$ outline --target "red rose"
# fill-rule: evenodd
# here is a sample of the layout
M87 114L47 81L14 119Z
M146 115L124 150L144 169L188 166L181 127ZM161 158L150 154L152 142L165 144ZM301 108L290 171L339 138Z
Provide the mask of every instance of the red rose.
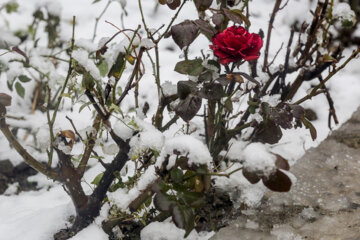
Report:
M232 26L217 34L213 37L212 42L214 44L209 46L214 52L215 55L220 58L220 63L225 66L231 62L237 62L243 59L247 61L257 59L259 56L259 52L263 44L261 37L257 34L253 33L249 33L246 29L240 26Z

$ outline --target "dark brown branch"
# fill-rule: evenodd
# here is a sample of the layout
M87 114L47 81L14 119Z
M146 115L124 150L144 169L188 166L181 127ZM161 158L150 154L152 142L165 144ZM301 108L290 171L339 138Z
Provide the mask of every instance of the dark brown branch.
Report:
M9 142L29 166L53 180L58 180L58 173L49 166L46 164L42 163L38 161L29 154L18 141L14 135L13 135L5 121L6 110L4 106L0 104L0 129Z
M109 119L108 118L101 109L99 105L96 102L93 96L89 90L87 90L89 89L85 90L85 94L88 98L92 104L99 115L100 115L101 119L105 120Z
M273 24L275 19L276 14L280 9L280 7L282 0L276 0L270 19L268 26L267 34L266 39L265 54L264 58L263 71L265 72L268 66L268 57L270 44L271 34L273 28Z
M333 100L330 94L330 93L325 85L323 85L322 88L325 92L325 95L327 99L329 106L328 124L328 126L330 130L332 129L331 124L331 119L332 117L336 125L339 123L336 113ZM320 84L323 80L321 76L319 76L319 78Z
M124 90L124 91L120 97L116 102L117 103L115 104L119 106L122 101L128 93L131 88L134 77L135 79L136 74L139 70L139 68L142 56L145 49L144 47L141 47L138 55L137 60L132 73Z

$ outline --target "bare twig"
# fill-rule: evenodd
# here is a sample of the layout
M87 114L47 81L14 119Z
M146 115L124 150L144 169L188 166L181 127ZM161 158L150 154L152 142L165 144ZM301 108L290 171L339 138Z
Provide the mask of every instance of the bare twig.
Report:
M359 49L353 51L353 52L342 65L332 71L323 81L313 88L313 90L308 94L299 100L294 103L295 104L299 104L309 99L318 94L318 90L324 86L328 80L329 80L338 72L342 69L353 59L359 54L360 50L360 48L357 48Z
M266 39L265 53L263 67L263 71L265 72L267 68L268 64L268 57L270 44L271 34L275 17L277 13L280 9L280 7L282 0L276 0L270 19L268 26L267 34Z
M96 37L97 29L99 21L101 18L105 13L110 5L113 1L111 0L109 0L102 11L98 17L96 17L95 21L94 30L93 34L92 41L94 41Z

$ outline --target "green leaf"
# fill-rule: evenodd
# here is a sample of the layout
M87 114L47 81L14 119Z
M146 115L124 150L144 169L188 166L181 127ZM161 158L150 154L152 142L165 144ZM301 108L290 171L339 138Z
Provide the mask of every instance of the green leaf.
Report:
M109 68L108 70L108 65L106 61L102 61L101 63L97 65L98 70L99 68L100 74L102 77L106 76L106 73L107 75Z
M193 229L194 228L194 224L195 216L192 209L189 207L178 204L178 205L173 208L172 213L172 218L176 226L180 228L185 229L185 233L184 238L186 238Z
M180 183L183 179L183 171L178 168L173 168L170 172L170 174L171 180L175 182L176 183Z
M199 76L203 69L202 62L202 60L200 59L196 59L192 60L187 60L181 61L177 63L174 70L179 73L184 74L186 74L192 76Z
M24 83L31 81L31 79L25 75L21 75L17 77L19 78L19 80Z
M309 129L312 139L313 140L315 140L317 137L317 132L315 128L310 121L309 121L304 117L302 120L303 123L306 128Z
M227 98L225 101L224 105L227 111L229 111L231 114L233 110L233 106L231 98Z
M18 95L22 98L24 98L25 92L25 88L18 82L15 83L15 88Z
M202 193L198 192L182 191L184 192L178 192L178 198L183 201L188 205L192 207L197 208L204 206L206 202L205 199L204 195Z
M18 3L14 2L10 2L5 5L6 11L8 13L16 12L19 6Z
M120 113L123 113L120 107L117 105L113 103L112 103L109 108L110 111L114 110Z
M93 88L95 84L95 80L89 72L85 72L83 75L82 82L82 86L87 89L92 90L92 88Z
M97 175L91 183L92 184L93 184L97 186L102 178L104 173L101 173Z
M12 79L8 79L7 81L7 85L9 89L9 90L13 91L13 87L15 80L15 79L10 80Z
M79 112L79 113L86 107L92 104L90 101L85 103L80 107Z
M156 209L160 211L169 211L175 204L175 202L170 199L169 196L164 194L160 192L157 192L155 196L153 202Z
M126 65L125 55L124 54L120 52L117 58L115 63L111 68L108 74L108 77L114 76L117 80L118 79L120 78Z

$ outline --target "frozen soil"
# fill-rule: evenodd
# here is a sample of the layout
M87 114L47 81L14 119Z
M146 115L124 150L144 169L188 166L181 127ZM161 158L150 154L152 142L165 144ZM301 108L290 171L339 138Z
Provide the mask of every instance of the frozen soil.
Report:
M255 209L248 209L242 210L237 219L232 222L213 236L212 240L242 239L282 239L286 240L297 239L318 239L329 240L336 239L351 240L360 239L360 187L359 183L360 175L360 109L358 109L348 121L340 128L334 132L316 148L311 149L291 167L291 171L297 178L297 182L288 193L280 193L268 192L263 199L261 204Z

